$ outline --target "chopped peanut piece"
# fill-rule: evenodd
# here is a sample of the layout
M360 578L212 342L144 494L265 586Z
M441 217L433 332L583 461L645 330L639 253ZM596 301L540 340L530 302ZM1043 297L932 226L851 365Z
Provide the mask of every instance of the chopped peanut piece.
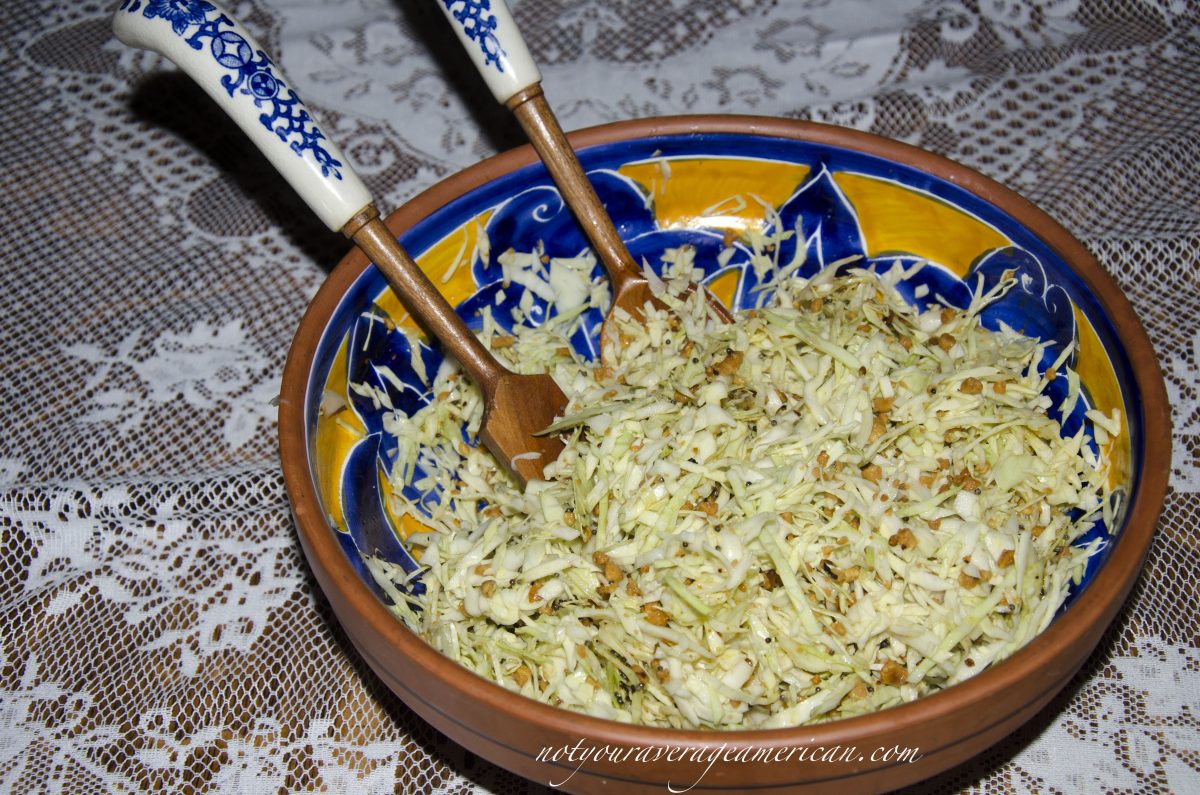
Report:
M839 572L837 579L839 583L847 583L857 581L861 575L861 568L858 566L852 566Z
M868 442L873 442L877 440L887 432L887 422L884 416L880 414L876 414L873 419L871 431L868 437Z
M648 623L657 626L664 627L668 625L670 618L669 614L654 604L644 604L642 609Z
M907 683L909 674L906 668L891 660L888 660L884 662L880 675L881 681L887 685L898 685Z

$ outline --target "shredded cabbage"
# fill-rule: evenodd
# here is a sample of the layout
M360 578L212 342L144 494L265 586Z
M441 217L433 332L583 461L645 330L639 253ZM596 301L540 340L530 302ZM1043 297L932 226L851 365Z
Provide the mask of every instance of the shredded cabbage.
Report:
M391 475L399 488L418 461L427 474L415 488L440 493L431 517L399 498L392 507L433 529L408 539L423 568L413 577L381 559L367 562L402 620L446 656L489 679L546 703L620 721L683 728L769 728L837 718L887 708L962 681L1015 651L1048 625L1099 544L1073 545L1110 507L1107 461L1097 459L1082 431L1062 439L1039 370L1044 345L1012 331L984 330L978 313L1010 285L976 295L967 310L942 307L919 313L893 287L913 270L824 272L810 280L778 279L771 299L727 325L712 318L700 291L679 299L694 276L687 248L675 251L659 296L669 309L648 309L644 325L624 317L604 367L575 355L568 342L587 303L583 287L571 290L570 311L499 346L496 326L486 317L482 337L517 370L551 372L570 398L567 414L550 429L569 436L563 454L523 493L482 447L464 444L461 428L477 431L483 409L476 388L450 363L436 374L432 405L388 424L406 458ZM1119 431L1118 415L1091 417L1108 435ZM417 598L402 586L419 575L427 591Z

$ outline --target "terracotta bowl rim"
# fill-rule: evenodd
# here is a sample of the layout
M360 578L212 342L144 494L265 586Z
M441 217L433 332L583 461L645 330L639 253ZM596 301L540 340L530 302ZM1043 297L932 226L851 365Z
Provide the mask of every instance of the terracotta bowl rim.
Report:
M859 151L911 166L948 181L997 206L1044 241L1077 274L1105 310L1125 349L1141 400L1143 441L1135 450L1138 478L1125 524L1107 560L1067 612L1016 654L970 679L939 692L887 710L821 724L765 730L681 730L628 724L581 714L534 701L453 664L403 625L357 575L324 517L310 469L305 410L309 374L320 339L338 302L367 266L366 257L354 249L332 271L303 316L287 358L280 395L279 424L281 462L299 533L313 564L330 574L323 586L337 593L394 652L420 671L418 691L433 693L438 685L456 690L521 722L537 723L552 731L615 744L737 748L795 744L858 745L900 726L918 727L967 709L984 707L1026 678L1037 677L1047 682L1046 690L1062 686L1066 677L1047 674L1063 665L1097 622L1111 623L1139 574L1167 490L1171 444L1169 408L1161 369L1145 330L1117 283L1067 230L1016 192L958 163L910 145L868 133L823 124L759 116L701 115L661 117L617 122L584 129L568 135L576 149L640 138L720 133L795 139ZM537 161L533 150L526 145L489 158L444 179L404 204L387 218L388 227L398 235L450 201L495 178ZM994 711L997 721L1021 705ZM427 700L436 709L436 696Z

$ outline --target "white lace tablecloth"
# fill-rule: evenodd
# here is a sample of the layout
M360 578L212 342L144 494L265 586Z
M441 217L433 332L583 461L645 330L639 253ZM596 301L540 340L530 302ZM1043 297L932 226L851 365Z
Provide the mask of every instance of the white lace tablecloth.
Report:
M0 180L5 260L0 272L0 392L4 419L0 459L0 790L18 792L541 792L441 738L387 691L356 655L316 589L296 539L277 460L274 397L287 348L305 305L348 244L322 228L200 91L158 58L120 47L109 34L113 0L9 0L0 13ZM916 789L920 792L1200 792L1200 368L1200 8L1184 0L662 0L522 0L513 9L544 69L546 91L568 129L625 118L682 113L736 112L818 119L896 137L954 158L1022 191L1083 239L1125 287L1156 344L1174 407L1173 480L1147 567L1131 600L1083 672L1040 717L985 755ZM231 7L273 54L387 208L483 157L523 141L465 61L433 0L242 0Z

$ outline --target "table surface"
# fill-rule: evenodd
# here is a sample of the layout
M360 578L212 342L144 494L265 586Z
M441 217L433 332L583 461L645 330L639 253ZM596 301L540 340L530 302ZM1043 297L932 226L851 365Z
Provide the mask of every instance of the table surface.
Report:
M0 388L6 420L0 446L0 790L35 792L386 792L511 793L543 790L470 755L427 726L386 690L357 656L313 582L297 541L277 458L274 398L288 346L304 307L348 245L320 225L197 88L157 57L127 50L112 39L108 21L114 2L13 0L0 16L0 177L6 261L0 272ZM1021 191L1080 237L1126 289L1157 347L1174 410L1171 487L1145 572L1126 608L1070 687L1026 727L978 759L915 788L916 792L1200 792L1200 628L1196 608L1200 536L1200 209L1200 9L1185 0L776 0L525 0L512 6L545 73L545 89L568 129L628 118L683 113L753 113L831 122L894 137L952 157ZM523 142L519 130L481 85L431 0L242 0L231 7L281 65L386 208L480 158Z

